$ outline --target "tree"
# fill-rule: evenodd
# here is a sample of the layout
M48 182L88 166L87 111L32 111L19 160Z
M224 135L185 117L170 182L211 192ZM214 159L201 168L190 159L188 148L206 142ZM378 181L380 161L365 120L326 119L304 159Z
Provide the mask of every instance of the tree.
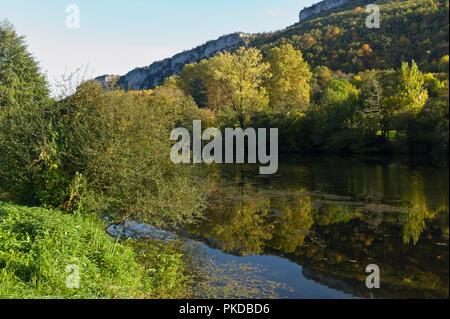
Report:
M354 107L355 101L359 93L358 89L347 80L345 79L330 79L325 86L322 96L322 104L329 107L332 106L340 106L350 109Z
M155 89L152 94L138 94L118 90L103 92L101 85L95 81L88 81L79 86L75 94L57 103L53 126L57 129L56 140L58 155L62 165L57 165L75 181L78 172L85 181L85 188L80 194L76 204L99 213L107 212L118 221L125 219L140 221L160 227L165 226L175 226L192 221L201 214L203 202L202 191L203 186L196 183L194 167L187 165L175 165L170 159L170 145L168 138L173 128L183 126L188 122L192 123L193 118L186 119L198 109L191 97L187 97L178 89L164 87Z
M378 127L381 121L381 117L383 94L383 89L380 82L379 77L376 71L371 70L364 73L363 75L361 91L361 98L363 106L361 111L363 120L363 128L368 131L369 135L375 135L378 129Z
M32 106L44 103L48 98L49 91L44 77L40 72L38 64L29 52L27 52L27 47L24 38L17 35L12 25L6 21L0 22L0 107L9 106Z
M324 66L319 66L315 68L314 73L316 80L319 86L323 86L324 85L330 80L332 76L332 72L328 67Z
M52 164L53 139L49 116L50 112L43 107L34 106L47 106L48 92L44 76L39 73L39 67L28 51L23 37L19 37L14 30L13 26L4 20L0 25L0 186L9 191L11 187L25 195L19 199L25 201L37 193L35 185L44 180L43 175L52 173L49 169ZM59 195L54 192L55 196Z
M448 74L449 70L449 55L446 55L442 57L439 62L439 69L440 71Z
M243 128L245 117L255 111L260 110L268 105L268 95L263 85L264 80L270 76L269 71L270 65L262 60L262 54L258 49L241 47L235 53L225 52L220 53L209 60L208 66L211 71L215 86L217 86L225 97L227 104L237 115L239 123Z
M413 61L410 67L407 62L403 62L401 69L399 72L399 77L398 94L402 109L415 114L419 113L425 104L428 98L428 91L424 87L424 78L423 74L419 70L417 64Z
M394 119L401 107L400 99L398 93L398 76L396 71L392 70L383 71L380 75L380 82L382 86L383 90L383 95L381 106L381 131L383 137L387 140L389 139L392 123Z
M267 81L267 88L272 106L291 106L310 103L310 82L312 75L308 63L304 61L301 51L297 50L290 44L285 44L280 47L276 47L270 50L266 59L270 64L270 72L272 75Z

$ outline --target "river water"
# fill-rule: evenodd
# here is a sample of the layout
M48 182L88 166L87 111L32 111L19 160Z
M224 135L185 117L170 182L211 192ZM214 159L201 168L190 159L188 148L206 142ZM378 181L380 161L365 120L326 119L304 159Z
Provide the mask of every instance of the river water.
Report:
M448 167L428 167L423 163L415 163L408 159L398 159L297 158L293 157L280 164L279 170L276 176L262 176L258 174L259 165L224 165L212 171L208 180L216 189L210 200L206 221L189 229L189 237L201 242L205 253L218 264L247 264L249 268L238 267L230 272L240 272L241 278L246 278L246 269L259 269L258 276L260 282L270 283L279 298L449 298L449 172ZM369 289L366 285L366 266L375 264L380 268L380 289Z

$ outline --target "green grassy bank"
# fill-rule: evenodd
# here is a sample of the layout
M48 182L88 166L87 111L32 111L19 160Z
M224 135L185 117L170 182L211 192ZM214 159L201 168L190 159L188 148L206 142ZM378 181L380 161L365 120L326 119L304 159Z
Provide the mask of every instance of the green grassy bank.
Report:
M60 211L25 207L0 201L0 298L177 298L184 297L187 280L181 255L174 252L163 253L159 248L149 246L145 251L145 261L131 241L123 242L108 236L103 223L96 215L69 215ZM79 269L80 288L67 288L66 281L68 276L75 275L73 271L66 272L67 265L77 265Z

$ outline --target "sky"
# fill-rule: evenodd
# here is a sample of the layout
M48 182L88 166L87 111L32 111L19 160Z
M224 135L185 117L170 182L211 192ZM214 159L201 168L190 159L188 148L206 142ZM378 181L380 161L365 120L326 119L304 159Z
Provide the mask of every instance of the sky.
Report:
M105 74L113 74L122 75L137 67L149 65L153 62L169 57L179 52L190 49L226 34L237 32L255 33L279 30L296 23L300 10L313 4L319 0L164 0L67 0L0 0L0 21L6 19L13 24L18 34L25 36L29 51L33 54L51 83L80 67L87 69L87 77L93 77ZM74 12L72 8L66 13L67 7L73 4L79 9L79 28L76 27Z

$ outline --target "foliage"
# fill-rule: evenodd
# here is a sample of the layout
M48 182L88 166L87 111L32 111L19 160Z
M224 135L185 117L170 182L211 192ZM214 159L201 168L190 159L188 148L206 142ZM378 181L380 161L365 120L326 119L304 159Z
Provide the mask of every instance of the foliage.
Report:
M445 59L440 62L443 55L448 55L449 49L449 41L448 15L449 5L448 0L439 1L419 0L400 1L394 0L384 0L376 2L380 9L381 14L380 29L368 29L365 22L368 15L363 8L372 2L368 0L354 0L338 8L315 15L306 20L280 31L272 33L264 33L252 35L249 40L249 45L258 48L266 55L270 49L287 43L292 45L295 49L301 50L306 61L314 68L320 66L326 66L331 69L355 73L369 69L386 69L397 68L401 62L415 60L421 69L427 72L445 72Z
M310 100L310 87L309 83L313 74L309 71L309 65L303 60L302 53L289 44L286 44L279 47L275 47L269 51L266 59L270 65L270 69L271 77L267 79L266 85L271 103L273 107L280 106L299 106L306 105Z
M281 41L279 46L272 46L267 51L264 59L260 59L258 50L251 48L219 54L207 60L185 66L181 74L167 79L164 88L180 88L186 94L192 94L193 99L202 105L202 110L208 110L208 124L223 127L277 127L279 131L280 151L285 152L326 152L359 153L426 152L439 156L448 148L445 119L431 118L429 110L438 110L430 105L440 105L439 112L445 113L448 108L448 73L422 73L414 60L411 64L404 62L398 70L384 70L368 69L355 74L332 70L325 66L317 66L311 74L308 63L303 60L303 54L286 41ZM425 126L431 127L431 122L442 122L437 126L435 139L425 131ZM256 96L264 97L264 103L250 107L252 101L262 101ZM262 73L252 81L251 77L268 66L267 73ZM195 115L201 120L207 113ZM250 87L242 83L254 83ZM446 64L444 56L441 64Z
M268 77L269 64L262 62L262 56L259 50L240 48L236 53L232 54L228 52L220 53L209 60L208 64L215 82L220 91L224 95L226 103L225 106L230 108L236 112L240 126L244 127L244 120L245 116L263 108L268 105L268 99L266 91L262 84L266 77Z
M98 84L87 82L78 89L76 94L57 104L58 112L61 116L56 118L59 152L65 169L73 176L78 172L83 175L87 183L87 191L80 201L119 218L133 218L159 226L176 226L190 221L202 211L202 191L196 179L193 167L187 166L177 166L171 162L169 157L171 144L167 142L171 130L180 124L185 124L190 112L195 112L196 104L177 91L156 90L151 96L141 96L120 91L102 92Z
M55 155L54 135L52 135L51 113L46 109L39 107L17 107L5 106L0 111L1 116L0 127L0 182L3 188L19 195L19 200L27 202L38 200L45 204L50 205L62 200L61 195L57 188L64 181L56 175L59 162ZM52 197L41 198L46 189Z
M119 218L135 218L160 226L174 226L191 221L201 213L203 202L202 190L192 166L174 166L169 157L171 145L168 141L171 129L180 124L184 125L194 117L198 109L193 101L178 92L158 90L151 95L141 95L119 91L104 92L96 82L88 82L81 85L75 94L46 108L4 108L0 129L0 144L2 151L0 158L0 177L5 188L18 195L20 200L49 207L74 210L80 207ZM80 182L84 183L83 188L76 185Z
M428 93L424 87L424 78L422 74L419 70L417 65L414 61L410 67L408 63L403 62L400 73L400 78L399 91L401 107L405 110L414 113L418 113L422 108L426 102L428 98Z

